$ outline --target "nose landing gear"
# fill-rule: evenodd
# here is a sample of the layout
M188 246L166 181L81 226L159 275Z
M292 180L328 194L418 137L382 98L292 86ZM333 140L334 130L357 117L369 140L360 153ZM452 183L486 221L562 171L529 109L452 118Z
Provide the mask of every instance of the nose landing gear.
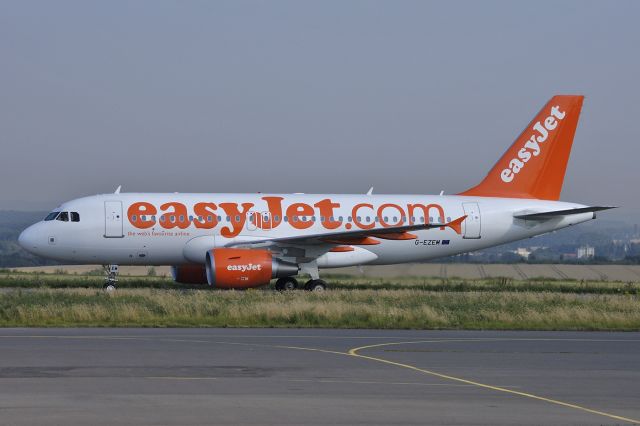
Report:
M117 288L118 275L119 269L118 265L104 265L105 274L106 274L105 278L105 282L103 285L103 289L107 292L111 292L116 290Z

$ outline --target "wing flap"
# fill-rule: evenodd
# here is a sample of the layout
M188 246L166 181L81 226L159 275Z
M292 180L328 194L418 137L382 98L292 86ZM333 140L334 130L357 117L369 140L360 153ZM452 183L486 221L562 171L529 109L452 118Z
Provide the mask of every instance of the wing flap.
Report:
M345 244L354 245L370 245L380 243L373 243L377 238L384 239L414 239L410 231L415 231L438 228L450 228L461 235L461 225L467 216L465 215L450 222L444 223L429 223L387 227L383 228L361 229L353 231L337 231L317 234L292 236L259 240L249 242L243 241L228 246L251 245L265 243L275 243L280 244L285 243L299 245L316 245L320 244L341 245Z

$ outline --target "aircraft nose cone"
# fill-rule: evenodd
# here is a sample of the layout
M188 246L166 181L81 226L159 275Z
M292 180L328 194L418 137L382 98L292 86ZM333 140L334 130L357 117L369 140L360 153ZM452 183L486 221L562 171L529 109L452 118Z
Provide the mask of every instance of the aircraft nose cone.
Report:
M30 226L21 233L18 238L18 242L21 247L26 250L33 253L34 249L36 249L37 245L34 231L33 226Z

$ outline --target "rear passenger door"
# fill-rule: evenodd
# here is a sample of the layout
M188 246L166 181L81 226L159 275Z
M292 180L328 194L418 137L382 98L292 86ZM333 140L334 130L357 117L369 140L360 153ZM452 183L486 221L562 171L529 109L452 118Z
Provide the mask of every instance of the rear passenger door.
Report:
M465 203L462 203L465 215L467 216L464 222L464 228L463 239L477 239L481 238L481 218L480 211L478 203L474 202L469 202Z

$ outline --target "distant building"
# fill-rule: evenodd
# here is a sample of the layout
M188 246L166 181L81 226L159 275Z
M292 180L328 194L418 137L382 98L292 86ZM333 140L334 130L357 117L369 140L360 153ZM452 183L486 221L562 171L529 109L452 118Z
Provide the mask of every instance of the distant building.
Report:
M517 248L514 252L526 260L528 260L531 253L531 252L532 251L527 248Z
M579 247L577 250L577 258L580 259L585 259L594 258L595 256L595 250L593 246L584 245L586 246Z

